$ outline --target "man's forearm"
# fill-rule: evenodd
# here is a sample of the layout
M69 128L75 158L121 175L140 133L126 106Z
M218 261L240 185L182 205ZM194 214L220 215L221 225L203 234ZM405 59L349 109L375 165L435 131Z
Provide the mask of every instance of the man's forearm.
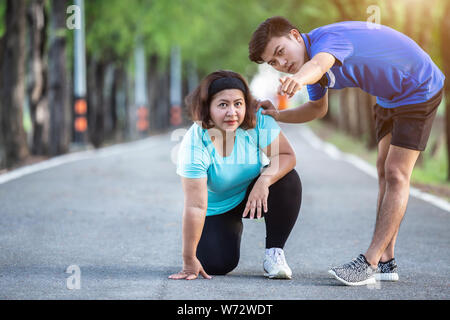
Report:
M316 103L310 101L306 103L299 106L295 108L280 111L278 116L276 120L280 122L289 123L302 123L306 122L322 117L323 113L322 109L318 107Z
M297 72L294 76L302 86L316 83L320 80L325 72L322 68L316 61L311 60L307 62L306 62L301 68L298 73Z

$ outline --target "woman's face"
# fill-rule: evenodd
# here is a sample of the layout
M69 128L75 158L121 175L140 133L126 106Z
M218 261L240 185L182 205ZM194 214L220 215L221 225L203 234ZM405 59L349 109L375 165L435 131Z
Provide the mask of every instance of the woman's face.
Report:
M210 116L214 124L215 128L227 132L235 131L243 122L245 117L246 109L244 94L240 89L227 89L221 91L214 95L210 105Z

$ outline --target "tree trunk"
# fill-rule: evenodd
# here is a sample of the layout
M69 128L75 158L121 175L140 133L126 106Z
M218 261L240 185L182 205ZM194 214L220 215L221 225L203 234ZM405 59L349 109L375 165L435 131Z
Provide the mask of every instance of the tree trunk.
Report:
M166 63L166 68L159 68L159 58L154 54L150 59L148 65L148 96L150 115L150 129L154 132L159 132L169 127L170 118L170 93L169 89L170 87L169 68Z
M27 143L27 137L23 125L23 108L25 93L25 39L26 17L26 0L8 0L6 4L5 25L5 32L2 42L2 47L0 59L0 125L4 148L5 157L5 167L11 167L29 156L29 151Z
M367 93L365 93L366 101L365 115L366 119L367 129L368 136L366 142L367 147L370 149L377 147L376 137L375 126L375 120L374 116L373 107L376 103L376 97L373 96Z
M39 155L48 154L49 142L49 117L48 102L46 93L47 69L46 60L44 56L46 37L46 18L44 0L34 0L29 3L27 13L29 32L29 37L28 66L29 71L27 91L31 117L33 132L31 149L33 154Z
M339 91L339 125L340 129L344 131L345 133L349 133L350 131L350 127L348 99L348 88L344 88Z
M376 143L374 125L373 106L375 103L375 101L372 101L372 96L362 90L358 90L358 100L360 127L360 134L363 138L367 148L371 149L376 146Z
M5 157L6 155L4 146L5 142L2 135L2 130L3 132L2 125L2 115L3 111L1 101L0 99L0 172L5 166ZM3 38L4 37L0 38L0 58L4 57L3 56ZM2 88L2 76L1 72L2 68L1 61L0 59L0 88ZM0 93L1 95L1 91L0 89Z
M397 24L397 20L398 16L397 11L394 5L394 1L398 1L396 0L385 0L386 7L383 13L382 21L382 24L390 27L394 29Z
M148 83L147 81L148 90L147 88L148 96L149 110L149 114L150 132L155 132L158 126L157 111L158 84L159 86L158 79L158 57L156 54L152 54L148 60L147 66L147 75Z
M68 152L71 139L71 118L69 94L69 88L66 67L66 48L65 25L67 2L66 0L53 0L51 3L51 29L49 55L49 91L48 95L49 99L50 115L50 155L58 155Z
M328 121L336 127L339 127L340 110L339 99L341 90L329 89L328 90L328 94L329 94L328 98L329 106L327 114L328 119L325 121Z
M324 117L321 120L332 124L334 119L333 118L332 112L331 109L332 109L330 103L332 104L332 97L336 94L335 91L336 90L329 89L327 90L328 94L328 110Z
M113 105L114 111L113 123L115 132L115 138L120 141L124 141L126 138L126 133L128 129L127 124L127 110L126 105L127 105L126 74L123 65L118 65L115 70L113 91L115 96Z
M433 21L432 10L435 6L436 3L435 0L429 0L421 3L420 24L420 28L418 38L418 43L424 51L428 51L429 47L432 37L432 30L433 24L430 23L430 21Z
M101 61L97 61L95 57L90 56L88 59L88 98L89 136L91 141L95 148L101 147L105 139L104 112L104 104L103 95L105 64Z
M445 97L446 95L445 115L445 125L446 137L447 157L447 181L450 181L450 129L450 101L449 103L450 97L450 90L446 84Z
M360 138L361 134L360 127L360 109L358 103L358 96L357 98L359 88L349 88L348 91L348 99L347 97L349 114L348 113L349 119L349 125L350 133L353 137Z
M450 15L450 2L446 2L444 12L442 16L441 35L441 49L442 57L443 61L444 73L446 77L445 88L445 98L446 103L445 116L446 139L447 145L447 163L448 161L447 170L447 180L450 181L450 87L449 83L450 75L450 21L448 18Z
M118 138L118 103L117 97L118 97L117 93L120 91L121 79L121 74L120 67L116 66L114 66L112 83L111 86L111 106L110 104L111 112L111 127L113 138L116 139Z
M351 20L351 14L349 14L347 10L348 6L347 6L339 0L334 0L332 1L339 13L340 17L339 21L346 21Z
M359 124L358 129L359 127L359 135L364 136L367 132L366 114L366 105L365 92L362 90L358 89L357 92L357 105L359 112L358 116Z
M104 80L104 85L101 91L103 93L104 113L104 122L105 138L108 140L114 140L114 121L115 116L113 86L114 88L114 79L115 67L113 63L108 63L105 68L105 73L103 74Z
M404 34L405 34L412 39L414 39L415 32L414 27L416 22L415 15L415 7L410 3L406 2L404 3L405 9L405 13L404 30Z
M168 65L166 69L159 73L159 85L160 90L157 98L157 112L158 126L160 130L164 130L168 128L170 124L170 78L169 69Z
M95 73L96 63L95 59L91 54L87 54L86 58L87 68L86 72L87 84L86 82L87 88L86 96L87 104L87 109L88 131L89 141L93 141L95 118L95 111L97 108L97 97L95 93L98 91L97 84L95 80Z

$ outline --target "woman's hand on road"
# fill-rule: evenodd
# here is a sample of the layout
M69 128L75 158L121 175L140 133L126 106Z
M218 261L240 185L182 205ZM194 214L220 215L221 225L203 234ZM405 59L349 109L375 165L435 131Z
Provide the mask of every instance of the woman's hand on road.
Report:
M204 270L200 262L197 258L198 257L192 257L190 258L184 258L183 269L179 272L175 274L170 275L169 278L170 279L178 280L182 279L191 280L197 279L199 274L201 274L203 278L207 279L211 279L212 277L207 274Z

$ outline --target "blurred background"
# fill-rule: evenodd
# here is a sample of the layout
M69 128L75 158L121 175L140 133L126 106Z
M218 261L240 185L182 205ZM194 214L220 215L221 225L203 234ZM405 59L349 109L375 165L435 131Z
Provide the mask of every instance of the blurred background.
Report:
M450 0L196 0L0 0L0 173L61 154L135 140L190 124L183 100L203 76L217 69L230 69L245 75L257 97L277 100L275 93L279 74L264 66L251 63L248 58L248 42L254 30L266 18L276 15L285 16L303 32L338 21L355 20L381 23L404 33L416 41L432 58L449 80L450 76ZM358 89L330 90L330 106L328 114L323 120L311 122L310 126L316 134L347 152L354 153L375 164L376 149L371 108L376 99ZM446 97L440 107L426 151L421 156L413 176L413 182L417 186L450 199L450 87L447 80ZM308 98L303 90L289 101L277 101L284 107L296 106Z

